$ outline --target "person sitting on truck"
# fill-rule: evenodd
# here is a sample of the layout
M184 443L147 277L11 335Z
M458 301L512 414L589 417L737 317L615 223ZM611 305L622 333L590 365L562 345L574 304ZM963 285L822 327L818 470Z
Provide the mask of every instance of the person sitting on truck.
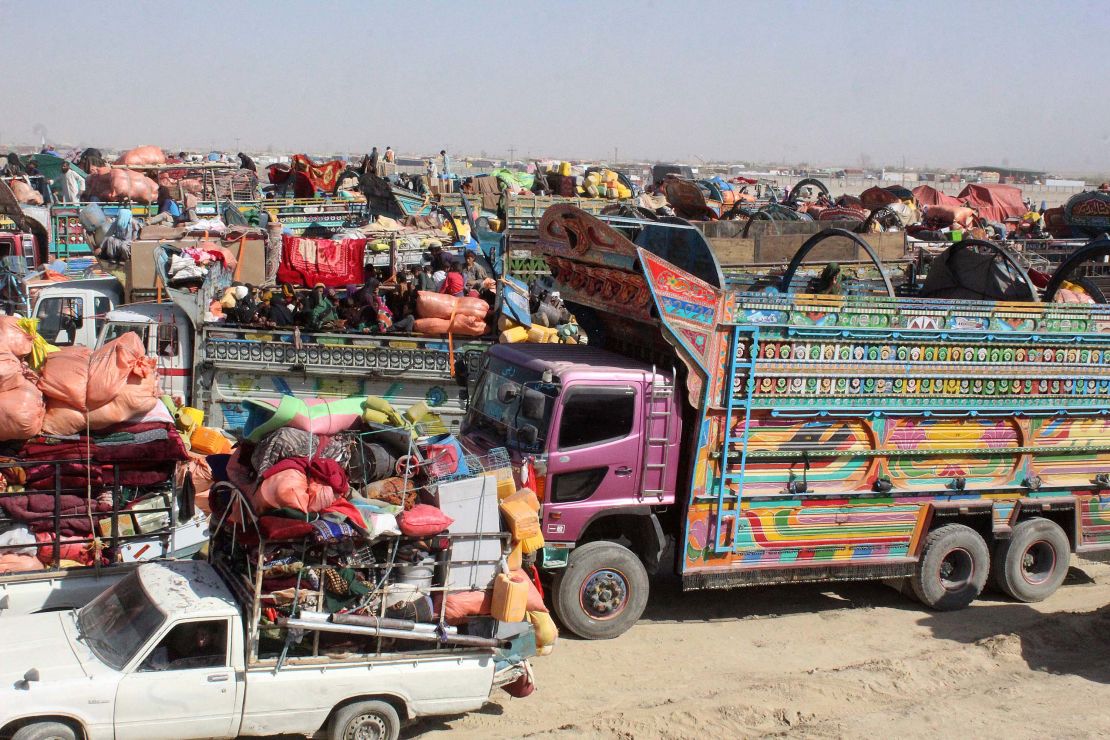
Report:
M417 291L410 277L407 273L402 272L397 275L397 288L386 301L392 314L392 325L389 329L389 333L411 333L416 316L416 305Z
M442 286L439 292L458 297L466 295L465 286L465 281L462 272L462 267L458 261L453 260L451 261Z
M158 190L158 203L159 209L157 214L146 221L147 225L155 225L165 223L173 225L184 222L186 220L179 205L173 197L170 190L167 186L161 185Z
M288 327L294 325L294 315L287 304L287 300L283 294L277 294L271 296L265 316L275 327Z
M414 268L417 290L422 291L436 292L437 288L435 282L432 265L429 263L424 263L417 268Z
M465 259L465 265L462 270L466 288L472 290L480 292L485 287L485 282L490 276L487 270L481 264L477 262L477 254L472 250L466 250L464 257Z
M306 328L313 331L320 331L337 322L339 318L334 304L327 295L323 283L317 283L307 297L300 318Z

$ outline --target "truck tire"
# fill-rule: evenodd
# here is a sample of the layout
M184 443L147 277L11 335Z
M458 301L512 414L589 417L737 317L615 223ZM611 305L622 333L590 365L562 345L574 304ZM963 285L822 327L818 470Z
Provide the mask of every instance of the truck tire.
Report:
M964 525L950 524L934 529L927 537L922 555L916 566L911 582L914 593L920 601L931 608L944 611L960 609L969 605L982 591L989 575L990 557L986 543L976 531Z
M399 717L395 708L386 702L377 700L355 702L337 711L333 716L329 730L329 740L397 740L401 726Z
M11 736L13 740L77 740L77 734L71 726L62 722L52 721L45 721L26 725L22 727Z
M1021 522L1014 527L1009 540L999 542L995 550L991 568L993 585L1007 595L1019 601L1029 603L1042 601L1054 593L1067 575L1070 556L1070 545L1067 535L1059 525L1045 518L1031 518Z
M552 591L553 605L556 615L568 630L585 639L612 639L627 631L641 616L646 606L649 588L649 579L643 564L632 551L614 542L599 541L586 544L572 551L566 568L555 574Z

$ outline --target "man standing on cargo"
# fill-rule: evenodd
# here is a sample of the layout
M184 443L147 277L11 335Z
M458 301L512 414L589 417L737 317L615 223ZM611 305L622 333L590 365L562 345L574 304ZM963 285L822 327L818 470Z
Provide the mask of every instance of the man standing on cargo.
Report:
M71 169L69 162L62 162L61 167L62 177L61 188L61 201L64 203L78 203L78 197L84 188L84 181L79 174Z
M440 170L441 192L451 192L450 182L451 180L451 160L445 149L440 151Z

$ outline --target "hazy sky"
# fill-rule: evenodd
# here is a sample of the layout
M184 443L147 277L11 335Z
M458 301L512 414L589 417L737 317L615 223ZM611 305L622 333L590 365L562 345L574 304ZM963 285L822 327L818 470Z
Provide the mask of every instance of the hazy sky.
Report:
M930 165L1002 164L1067 171L1110 171L1110 65L1107 60L1110 2L1044 1L1034 3L933 0L914 2L634 2L370 2L191 0L172 2L99 2L87 0L0 0L3 85L0 143L37 141L42 126L49 140L110 147L152 143L171 147L292 150L368 150L372 144L407 151L452 151L524 156L610 157L656 159L781 160L853 165L865 154L875 163Z

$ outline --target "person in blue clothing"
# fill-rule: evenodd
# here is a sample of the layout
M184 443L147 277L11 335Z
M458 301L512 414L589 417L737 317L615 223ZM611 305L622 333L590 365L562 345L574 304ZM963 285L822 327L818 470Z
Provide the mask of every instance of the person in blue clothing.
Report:
M158 199L159 210L158 214L152 217L147 221L147 225L155 225L164 223L175 224L183 223L188 220L184 215L180 206L173 197L168 187L164 186L159 186Z

